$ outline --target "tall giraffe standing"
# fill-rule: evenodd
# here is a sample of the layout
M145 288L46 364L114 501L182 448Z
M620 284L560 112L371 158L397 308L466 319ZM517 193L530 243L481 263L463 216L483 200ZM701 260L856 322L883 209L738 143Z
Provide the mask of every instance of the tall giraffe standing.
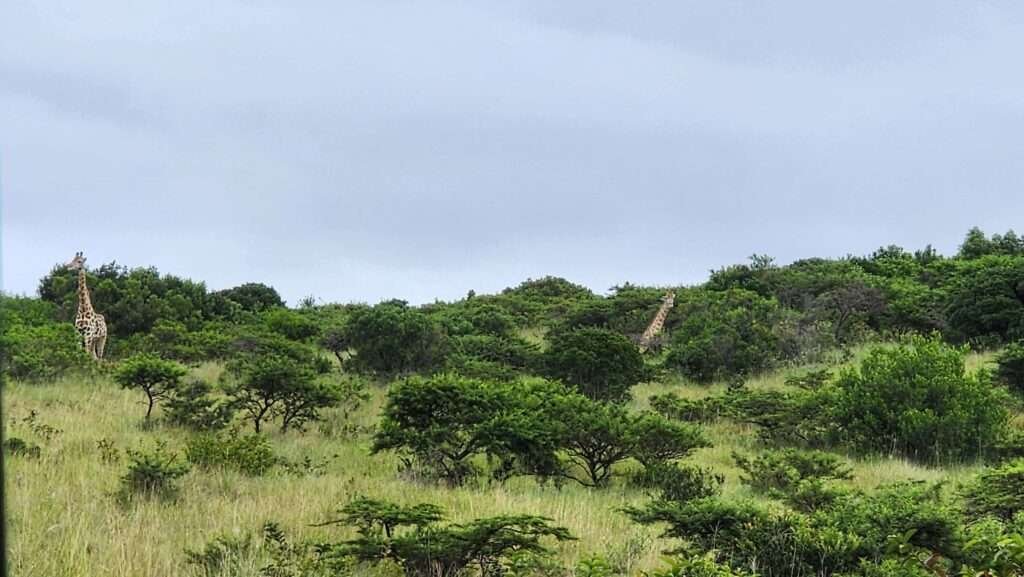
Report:
M669 311L674 305L674 301L675 293L669 292L662 298L662 303L651 322L640 338L639 345L641 352L648 352L654 339L661 331Z
M84 348L96 361L103 358L107 335L107 328L104 317L94 311L87 285L85 267L85 258L81 252L77 252L74 258L65 265L69 268L78 272L78 308L75 320L75 326L82 338Z

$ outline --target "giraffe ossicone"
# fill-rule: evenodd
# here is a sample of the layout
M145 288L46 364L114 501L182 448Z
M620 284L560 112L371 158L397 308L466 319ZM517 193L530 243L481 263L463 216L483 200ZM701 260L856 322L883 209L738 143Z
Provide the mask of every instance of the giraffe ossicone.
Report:
M75 320L75 326L81 337L83 346L88 353L96 360L103 359L107 336L107 328L104 317L93 309L87 285L85 266L86 259L81 252L77 252L72 260L66 263L65 267L78 272L78 308Z

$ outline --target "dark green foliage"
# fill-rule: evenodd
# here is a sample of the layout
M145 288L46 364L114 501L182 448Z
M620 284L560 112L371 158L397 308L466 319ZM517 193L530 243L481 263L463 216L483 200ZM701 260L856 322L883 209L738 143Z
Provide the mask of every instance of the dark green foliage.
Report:
M500 337L489 335L465 335L451 339L451 353L448 357L448 364L450 369L465 376L489 380L511 381L526 373L532 368L539 365L539 347L517 337Z
M544 352L543 363L546 374L578 388L583 394L592 399L618 402L628 399L630 388L648 375L641 355L635 345L622 335L606 329L586 327L571 331L552 335L548 350Z
M714 422L725 413L727 406L726 398L711 396L699 399L684 399L673 393L666 393L652 396L649 401L652 408L660 414L668 418L692 422Z
M749 568L766 577L798 575L832 575L838 573L854 574L865 564L881 563L893 553L893 536L905 536L905 544L951 559L962 559L963 539L957 514L941 496L938 485L903 484L883 488L872 494L851 493L839 496L826 506L808 509L813 513L780 510L749 502L731 502L714 499L700 499L683 502L655 501L642 508L628 508L627 513L635 520L645 524L666 523L665 536L682 540L683 549L689 551L716 552L719 560L737 568Z
M351 312L346 325L346 339L355 354L347 363L358 371L388 375L418 371L429 371L442 365L447 349L447 339L438 325L428 315L401 302L390 301L370 307L357 308Z
M702 555L673 558L669 559L667 567L644 574L644 577L748 577L750 574L742 570L729 567L716 561L714 553L709 552Z
M655 413L644 413L634 417L631 427L631 434L633 438L633 448L630 455L647 467L686 457L699 448L712 447L710 443L699 426L671 421Z
M294 427L301 428L305 422L319 420L319 410L334 405L339 401L339 393L333 385L317 378L316 366L288 355L273 352L235 360L228 364L228 372L233 377L225 386L225 392L253 423L255 432L259 433L264 422L269 419L280 419L282 432Z
M832 418L837 428L835 432L840 441L859 451L893 453L924 461L955 460L982 456L1006 435L1009 418L1007 392L993 385L988 373L967 374L964 365L966 350L950 347L934 336L929 338L915 337L897 346L872 348L858 368L843 370L837 379Z
M1024 238L1020 237L1011 229L1004 235L995 234L990 238L986 238L985 233L975 226L967 234L964 241L960 247L959 256L965 259L975 259L990 255L998 255L1019 256L1024 255Z
M209 433L193 436L187 442L185 453L188 461L194 465L206 468L223 468L236 470L251 476L259 476L264 474L277 464L278 460L266 438L259 434L239 435L237 430L226 434Z
M237 410L236 404L231 399L215 396L213 388L209 383L199 379L194 379L177 387L164 403L164 415L169 423L196 431L217 431L225 428L232 420Z
M999 355L997 359L998 365L997 376L1008 387L1019 395L1024 397L1024 340L1008 345Z
M831 324L836 342L850 341L856 325L866 323L881 314L885 309L884 295L880 289L868 285L861 279L852 279L827 291L817 297L811 306L813 317L827 320Z
M952 336L962 340L976 341L983 344L990 344L1024 338L1024 259L1019 256L984 256L978 259L959 262L948 284L947 316Z
M147 354L140 354L132 357L120 363L114 373L114 380L123 388L133 388L142 390L147 396L148 404L145 419L149 419L154 405L157 400L166 398L172 394L179 385L181 379L187 372L184 367L175 362L166 360Z
M319 342L320 346L335 355L340 368L344 366L344 355L350 348L345 327L341 326L334 326L326 329L322 332Z
M632 480L634 484L640 487L657 491L658 498L664 501L680 503L717 496L720 492L725 477L709 469L669 462L654 464L646 467L633 476Z
M16 437L10 437L3 440L2 447L3 451L13 456L21 456L31 458L38 458L41 454L41 448L37 445L27 442L20 438Z
M391 387L374 442L373 451L396 451L405 457L407 466L415 465L423 472L454 485L460 484L477 471L471 461L475 455L486 454L509 462L517 458L539 465L545 463L550 467L554 445L550 422L545 420L544 408L559 394L559 387L543 382L492 383L450 374L440 374L428 378L412 377Z
M203 577L218 577L224 575L240 574L245 568L246 559L254 554L254 543L250 534L236 536L227 534L217 536L206 544L200 550L185 549L185 558L186 564L195 567L197 573Z
M271 331L291 340L298 341L305 341L319 335L319 328L315 321L303 313L283 308L275 308L265 312L261 315L262 321Z
M820 451L801 451L793 449L783 449L763 452L753 457L747 457L734 453L733 458L737 465L746 475L741 477L741 482L759 492L778 497L793 494L802 482L820 480L847 480L852 478L851 470L838 456Z
M52 380L68 374L84 371L91 367L91 360L83 348L81 338L72 324L56 322L57 308L50 303L36 299L9 296L0 294L0 372L10 378L29 381Z
M220 307L224 310L215 310L223 316L229 316L230 306L222 301L228 301L238 307L242 311L256 313L275 308L283 307L285 303L274 288L260 283L248 283L232 288L213 293L209 296Z
M270 557L269 562L260 569L260 577L335 577L353 574L350 559L337 559L327 558L323 554L326 547L322 544L303 541L295 541L288 539L277 523L268 520L263 527L263 550Z
M683 321L674 331L671 338L672 347L665 361L668 366L678 369L685 375L699 382L708 382L717 378L757 371L771 366L779 356L779 343L773 331L773 319L779 307L774 300L766 299L753 292L741 289L730 289L725 291L689 291L677 299L676 308Z
M481 576L500 576L511 555L518 553L544 554L547 550L540 540L546 537L561 541L574 539L566 529L551 525L548 518L533 516L504 516L478 519L467 523L442 525L443 516L441 508L426 504L406 506L358 497L340 510L342 518L324 524L343 524L354 528L359 532L355 538L324 548L330 557L349 557L361 562L393 561L398 564L408 577L456 577L472 566Z
M973 517L978 518L988 515L1010 520L1016 515L1024 510L1024 458L993 468L987 469L978 474L974 480L964 488L963 493L967 511Z
M175 482L189 471L189 466L180 462L177 454L167 450L165 443L159 441L153 451L137 451L129 449L127 453L129 460L128 470L121 480L121 489L119 495L123 500L130 500L135 497L153 497L168 498L176 496L178 488Z

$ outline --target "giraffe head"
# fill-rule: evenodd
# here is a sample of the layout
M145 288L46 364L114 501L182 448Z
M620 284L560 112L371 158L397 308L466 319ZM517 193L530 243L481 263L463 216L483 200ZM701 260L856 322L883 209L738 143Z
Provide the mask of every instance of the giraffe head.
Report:
M68 268L75 271L83 269L87 258L84 257L82 252L77 252L74 257L74 258L65 265Z

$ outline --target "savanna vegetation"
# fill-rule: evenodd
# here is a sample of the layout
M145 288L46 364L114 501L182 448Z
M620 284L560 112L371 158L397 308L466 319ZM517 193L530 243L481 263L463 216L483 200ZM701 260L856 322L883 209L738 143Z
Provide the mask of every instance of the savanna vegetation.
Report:
M106 360L97 363L84 353L74 327L77 276L59 266L41 280L37 297L3 296L0 311L0 358L4 380L4 441L10 568L15 575L388 576L703 576L1024 576L1024 240L1012 233L990 236L971 230L955 256L885 246L869 256L803 260L782 266L763 256L713 271L701 285L668 287L616 286L603 296L558 277L529 280L498 293L417 306L398 300L367 304L318 304L311 298L289 308L273 288L257 282L214 292L201 283L113 263L86 271L94 307L106 317L110 336ZM668 290L677 294L663 332L646 355L635 344Z

